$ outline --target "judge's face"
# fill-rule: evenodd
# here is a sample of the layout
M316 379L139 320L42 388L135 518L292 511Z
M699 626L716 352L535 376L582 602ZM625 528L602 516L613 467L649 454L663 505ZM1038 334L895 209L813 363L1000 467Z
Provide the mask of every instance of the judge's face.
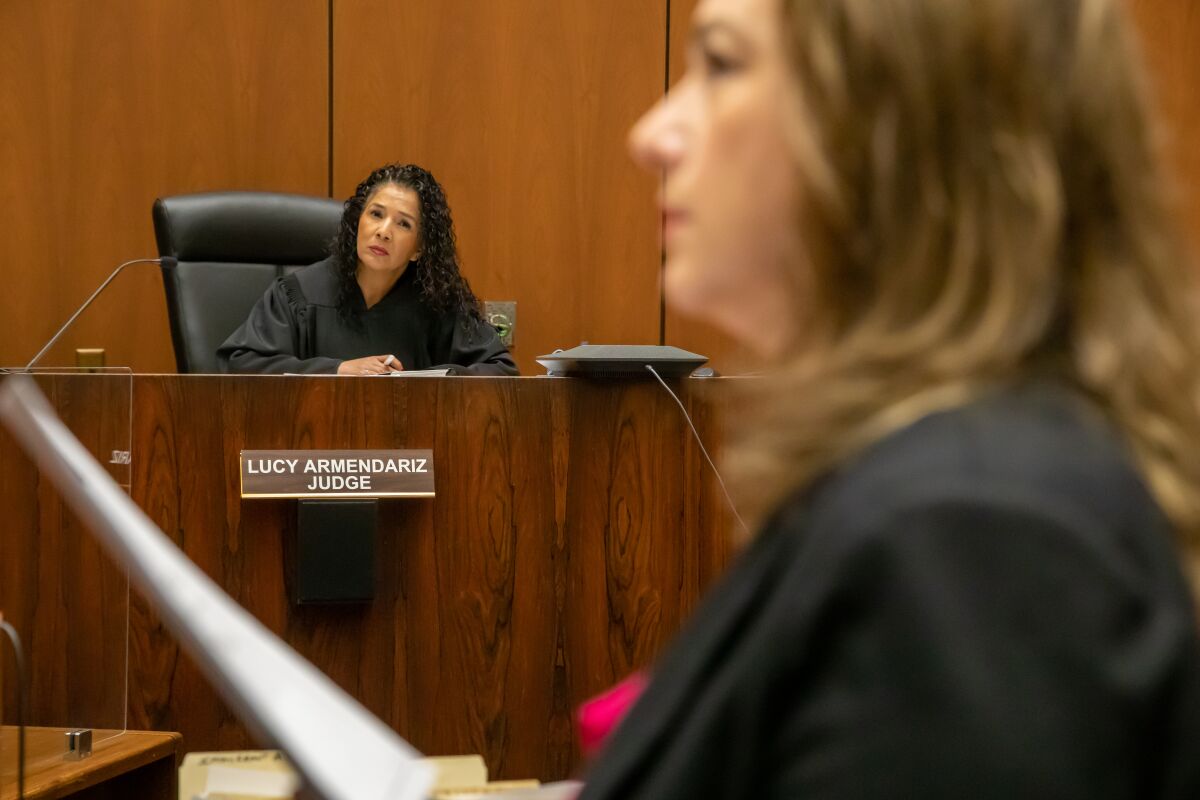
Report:
M376 188L368 198L358 224L357 239L357 255L360 269L389 273L399 272L420 256L419 243L420 208L418 195L411 189L393 184L385 184Z
M686 74L655 107L646 113L630 134L630 147L636 161L664 177L660 198L666 263L664 285L667 300L677 311L713 322L762 355L778 355L791 332L794 301L783 271L795 261L796 184L786 132L789 71L782 39L780 0L701 0L693 18Z

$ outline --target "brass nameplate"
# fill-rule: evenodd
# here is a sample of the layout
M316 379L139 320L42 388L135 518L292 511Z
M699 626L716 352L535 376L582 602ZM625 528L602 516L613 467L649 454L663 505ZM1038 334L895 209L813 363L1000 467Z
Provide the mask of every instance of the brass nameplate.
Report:
M241 496L248 499L297 498L305 499L340 498L434 497L434 470L431 450L243 450L240 455Z

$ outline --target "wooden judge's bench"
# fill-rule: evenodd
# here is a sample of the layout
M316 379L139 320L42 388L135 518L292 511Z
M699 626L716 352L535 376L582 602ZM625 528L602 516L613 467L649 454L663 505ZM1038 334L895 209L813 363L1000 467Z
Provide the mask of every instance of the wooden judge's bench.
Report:
M653 661L731 558L731 519L726 503L674 400L655 382L539 378L364 378L144 375L126 378L125 407L113 399L110 378L86 375L41 376L39 383L58 408L102 426L128 413L131 496L179 547L238 602L427 755L481 753L495 778L564 779L579 765L573 715L579 703ZM37 664L30 693L31 723L182 732L180 751L246 749L255 743L140 597L125 601L124 574L111 565L4 431L0 431L0 477L6 521L0 539L0 611L19 629ZM296 500L242 500L239 490L239 452L244 449L411 449L431 449L436 473L436 498L379 500L373 599L365 603L300 605L295 602ZM719 444L717 416L732 387L722 379L672 380L710 449ZM4 674L4 722L11 723L16 686L10 671Z

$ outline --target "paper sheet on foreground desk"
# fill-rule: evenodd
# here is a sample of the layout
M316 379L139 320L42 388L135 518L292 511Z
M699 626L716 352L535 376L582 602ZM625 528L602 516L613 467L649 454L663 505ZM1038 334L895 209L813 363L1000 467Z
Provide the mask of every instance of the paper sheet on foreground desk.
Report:
M127 567L132 581L151 602L170 630L252 730L284 751L311 788L325 800L416 800L425 797L432 781L431 768L417 761L418 754L402 739L238 605L181 552L130 499L60 421L31 378L13 375L0 383L0 418L42 471L49 476L77 515L89 526L116 562Z
M273 750L257 751L199 752L187 753L179 769L179 797L183 800L286 800L292 800L299 785L298 776L281 752Z
M426 762L434 768L434 780L430 791L435 795L439 792L465 787L480 787L488 784L488 770L481 755L464 755L462 756L448 756L427 758Z
M253 751L195 752L186 755L179 770L179 797L183 800L292 800L299 785L298 777L281 752L272 750ZM480 755L424 758L423 762L434 768L435 777L431 790L432 800L494 800L499 796L515 796L509 793L522 790L516 797L546 800L557 795L528 791L542 789L537 781L489 781L487 768Z
M466 755L465 756L433 757L425 760L434 767L436 776L431 792L432 800L492 800L503 793L519 790L539 790L540 786L537 780L517 781L489 781L487 768L481 755ZM527 797L538 797L534 793Z
M515 789L507 791L503 791L498 794L488 793L480 796L480 800L573 800L582 791L583 783L575 781L565 781L548 784L544 784L535 789ZM458 798L455 800L466 800L466 798Z

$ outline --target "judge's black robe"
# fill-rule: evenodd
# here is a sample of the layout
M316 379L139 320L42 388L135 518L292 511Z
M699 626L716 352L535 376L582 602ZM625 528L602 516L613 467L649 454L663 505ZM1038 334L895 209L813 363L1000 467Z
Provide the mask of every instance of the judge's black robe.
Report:
M1042 385L1002 393L928 418L890 436L783 506L704 604L654 672L649 685L590 771L581 800L870 800L887 798L1031 800L1193 800L1200 797L1200 649L1191 595L1181 573L1169 525L1107 422L1069 391Z
M380 355L395 355L405 370L449 369L451 373L481 376L516 376L517 367L492 326L469 316L435 311L425 303L412 269L407 269L389 293L369 310L359 294L353 312L355 325L342 317L337 307L338 285L330 260L326 259L275 281L255 306L248 318L217 351L219 366L227 373L336 373L341 361Z

